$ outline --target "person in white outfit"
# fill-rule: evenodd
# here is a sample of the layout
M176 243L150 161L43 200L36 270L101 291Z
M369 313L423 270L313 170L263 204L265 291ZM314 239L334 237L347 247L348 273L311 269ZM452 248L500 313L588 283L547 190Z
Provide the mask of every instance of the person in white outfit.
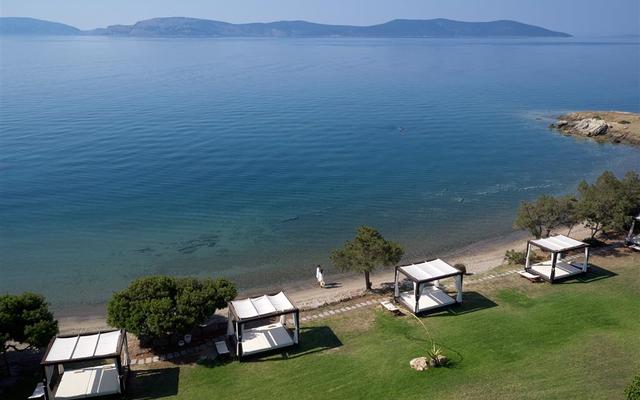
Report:
M325 284L323 274L323 270L319 264L316 269L316 278L320 286L320 287L324 288L325 286Z

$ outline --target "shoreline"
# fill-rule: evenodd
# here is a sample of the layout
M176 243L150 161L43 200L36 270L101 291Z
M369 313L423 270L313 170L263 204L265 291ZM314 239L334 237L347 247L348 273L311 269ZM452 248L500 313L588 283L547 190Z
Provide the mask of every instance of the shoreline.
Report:
M321 288L314 282L312 277L305 281L290 282L285 285L256 288L239 292L238 298L253 296L282 290L286 291L288 296L296 303L301 310L309 310L363 295L364 291L363 277L359 274L340 274L327 277L328 288ZM527 232L515 231L508 234L478 241L451 252L439 256L452 265L460 262L466 265L468 274L476 274L488 271L503 264L504 254L508 249L525 250L526 241L531 237ZM75 333L99 330L109 328L106 322L106 303L105 304L69 307L54 313L59 323L59 329L61 334ZM393 281L395 272L391 269L374 271L371 275L371 280L374 288L378 288ZM572 236L581 238L589 233L585 227L575 227L571 232ZM226 315L225 309L216 310L216 314ZM568 229L562 229L555 233L567 234ZM405 260L409 262L416 262L421 260Z

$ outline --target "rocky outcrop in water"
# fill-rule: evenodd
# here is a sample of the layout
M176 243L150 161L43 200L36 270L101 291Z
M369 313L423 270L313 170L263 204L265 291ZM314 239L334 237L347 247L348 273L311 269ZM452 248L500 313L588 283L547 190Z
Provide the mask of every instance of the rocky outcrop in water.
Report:
M615 143L623 143L635 145L640 145L640 114L625 112L604 112L590 111L588 112L575 112L559 116L557 122L551 124L551 128L558 130L564 134L574 136L592 138L599 141L603 141Z

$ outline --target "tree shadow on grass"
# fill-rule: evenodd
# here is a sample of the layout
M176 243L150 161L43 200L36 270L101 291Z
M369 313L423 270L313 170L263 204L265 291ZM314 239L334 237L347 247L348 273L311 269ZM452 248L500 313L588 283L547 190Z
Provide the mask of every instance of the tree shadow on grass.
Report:
M262 357L256 356L243 358L242 362L254 362L275 361L295 358L336 348L341 347L342 343L329 326L318 326L316 327L301 328L299 344L293 347L275 351Z
M453 316L462 315L495 307L498 305L494 302L480 293L473 291L465 291L463 294L463 303L450 306L443 309L437 309L420 313L419 316L441 317L444 316Z
M558 282L554 282L554 284L572 284L589 283L613 277L618 275L617 273L604 269L596 265L590 264L587 273L574 276L564 280Z
M169 367L171 368L152 369L131 371L128 379L127 392L126 398L142 400L149 399L154 399L177 395L178 391L180 367Z

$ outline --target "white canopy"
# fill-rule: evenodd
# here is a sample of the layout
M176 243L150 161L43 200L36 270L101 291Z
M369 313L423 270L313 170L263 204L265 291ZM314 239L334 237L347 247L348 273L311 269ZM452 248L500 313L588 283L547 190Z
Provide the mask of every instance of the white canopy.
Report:
M265 295L258 297L231 301L234 310L236 315L239 319L255 318L256 317L278 313L282 313L296 310L296 307L292 304L288 298L282 291L277 294L271 296Z
M563 235L559 235L551 237L545 238L529 241L533 244L549 251L556 252L561 252L574 249L588 246L588 244L571 238Z
M398 269L411 279L418 282L423 281L433 280L457 274L461 274L461 272L439 258L431 261L414 264L398 267Z
M71 361L71 360L115 354L119 351L118 347L122 334L120 330L104 332L94 334L73 336L74 337L56 337L47 354L43 362Z

